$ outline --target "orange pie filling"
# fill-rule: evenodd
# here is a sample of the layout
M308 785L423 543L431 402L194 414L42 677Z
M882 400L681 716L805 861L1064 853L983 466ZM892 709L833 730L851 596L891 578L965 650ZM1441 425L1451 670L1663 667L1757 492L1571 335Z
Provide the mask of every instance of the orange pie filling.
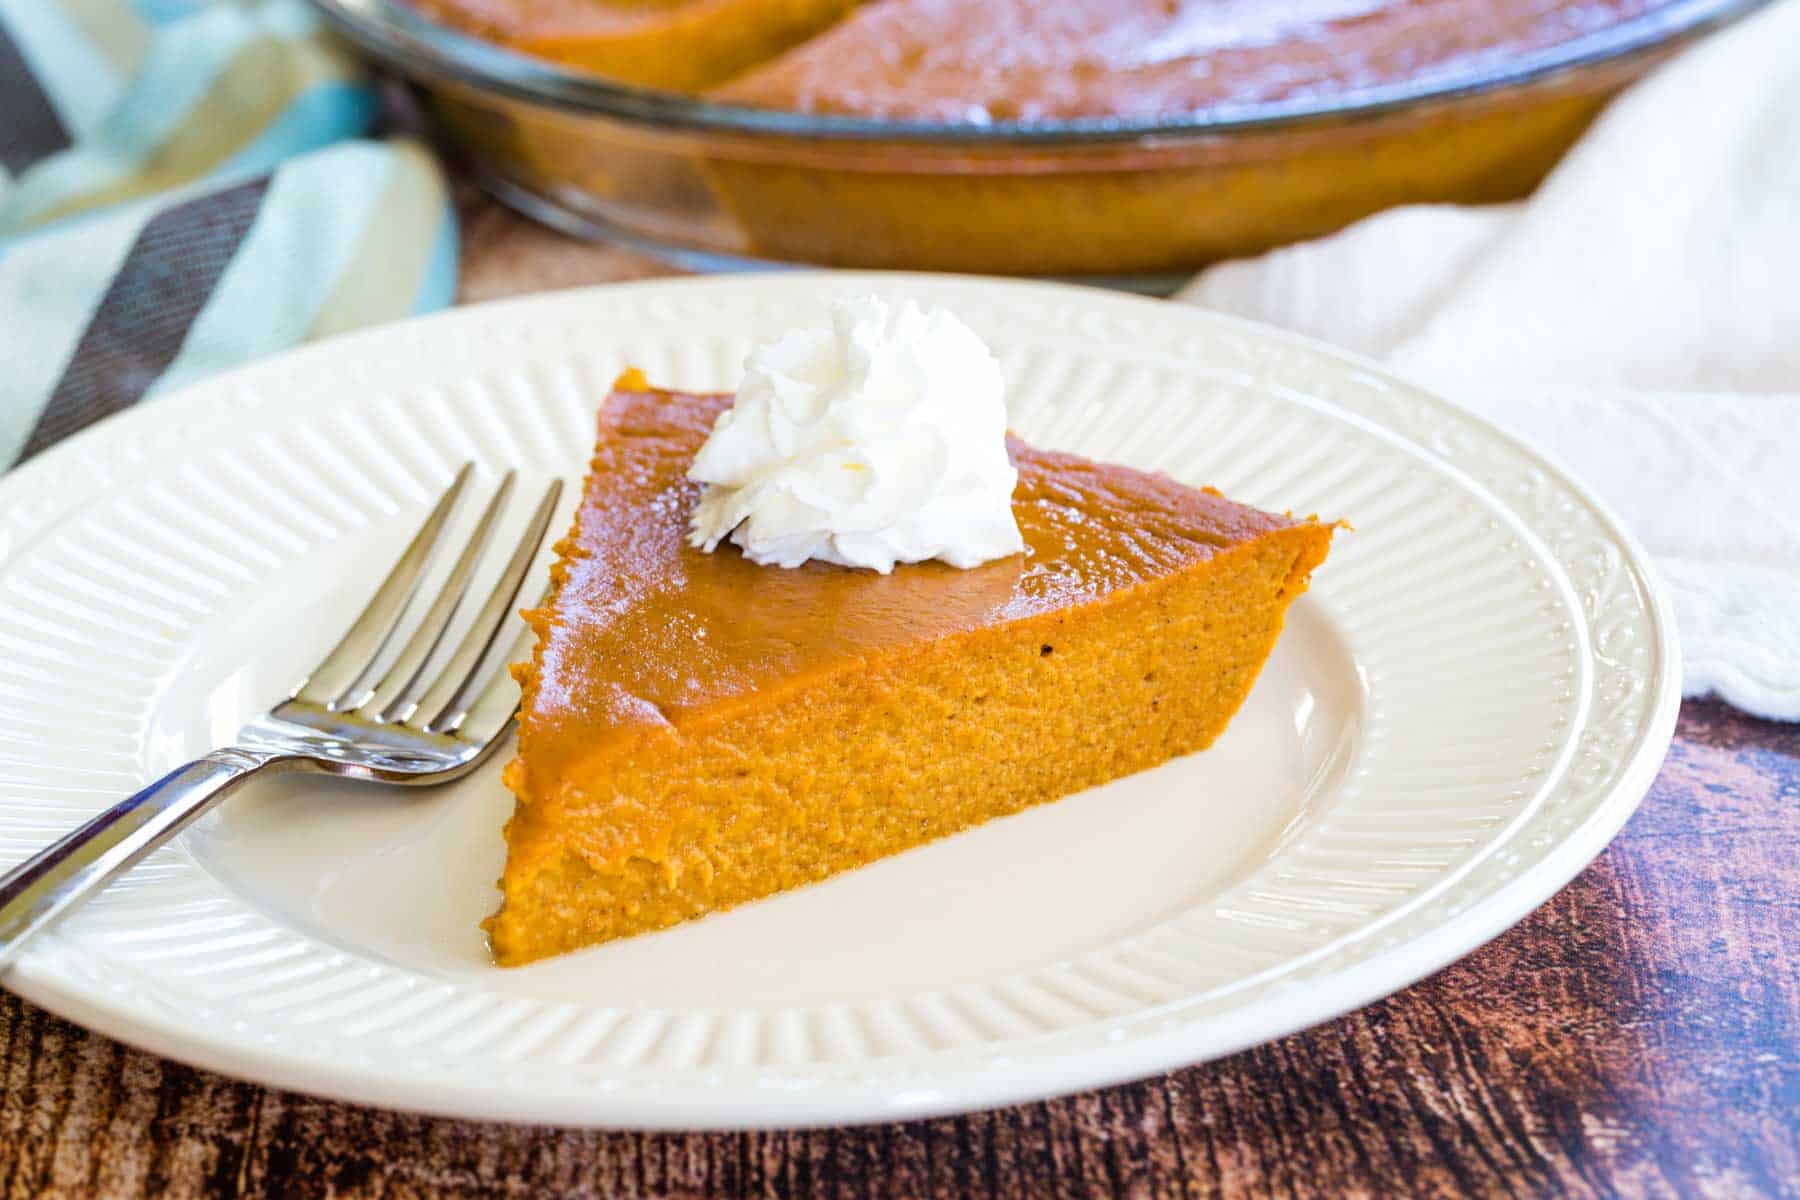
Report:
M962 571L934 561L900 566L887 576L813 561L791 570L755 565L729 544L709 554L688 545L687 522L701 491L686 472L729 397L655 391L628 373L600 411L598 444L573 529L558 545L551 597L527 618L539 638L531 661L514 668L523 688L518 755L504 775L518 802L508 826L502 907L487 923L496 960L509 966L682 922L807 883L1208 747L1240 706L1279 635L1286 610L1327 553L1334 526L1261 512L1153 474L1008 442L1020 478L1011 503L1027 552Z

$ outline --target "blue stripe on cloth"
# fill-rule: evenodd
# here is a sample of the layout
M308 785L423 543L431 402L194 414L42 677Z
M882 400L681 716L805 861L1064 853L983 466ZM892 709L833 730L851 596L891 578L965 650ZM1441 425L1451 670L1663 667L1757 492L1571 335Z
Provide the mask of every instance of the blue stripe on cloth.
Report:
M146 21L155 24L168 24L189 16L211 5L215 0L130 0L131 7Z
M379 112L379 98L372 86L344 81L328 81L313 87L300 95L248 145L242 148L208 175L208 179L221 180L265 172L287 159L365 133L373 124Z

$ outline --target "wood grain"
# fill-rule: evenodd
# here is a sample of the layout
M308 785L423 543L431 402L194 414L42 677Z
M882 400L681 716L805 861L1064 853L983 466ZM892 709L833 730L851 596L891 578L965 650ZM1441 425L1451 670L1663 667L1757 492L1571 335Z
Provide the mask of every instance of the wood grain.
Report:
M1092 1197L1168 1200L1223 1196L1800 1196L1800 727L1757 722L1716 703L1689 703L1670 756L1644 805L1610 849L1542 909L1468 959L1385 1001L1311 1031L1226 1059L1124 1087L967 1117L861 1129L722 1135L629 1135L476 1124L387 1113L260 1088L144 1055L60 1021L0 991L0 1198L173 1196ZM659 272L655 265L615 249L576 247L472 200L465 209L465 299Z

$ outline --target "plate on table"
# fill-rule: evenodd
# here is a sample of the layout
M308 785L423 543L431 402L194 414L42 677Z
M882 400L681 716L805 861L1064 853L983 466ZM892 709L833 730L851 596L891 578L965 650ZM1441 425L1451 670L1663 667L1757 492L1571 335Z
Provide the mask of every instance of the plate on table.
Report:
M346 625L459 463L578 481L591 448L593 412L624 365L682 389L730 388L749 345L822 318L833 297L867 290L950 306L994 347L1007 373L1013 427L1032 443L1164 472L1261 507L1348 519L1243 710L1211 750L776 898L675 928L516 969L491 966L477 922L496 906L507 796L495 761L454 786L406 791L289 776L253 784L24 952L3 984L49 1010L145 1049L244 1078L357 1102L476 1118L634 1127L780 1126L902 1119L1015 1102L1132 1079L1238 1050L1372 1002L1467 953L1541 904L1600 851L1641 799L1670 740L1680 691L1672 621L1640 549L1588 491L1492 427L1355 359L1275 331L1170 304L1057 285L897 275L789 274L616 285L464 309L320 344L193 387L96 425L0 480L0 864L11 864L163 771L225 740L306 672Z

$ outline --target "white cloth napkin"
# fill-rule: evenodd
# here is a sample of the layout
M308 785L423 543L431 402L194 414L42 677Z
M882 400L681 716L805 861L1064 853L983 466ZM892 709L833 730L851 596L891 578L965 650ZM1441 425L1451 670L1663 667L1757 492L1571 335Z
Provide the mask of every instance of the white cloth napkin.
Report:
M1390 210L1329 238L1209 269L1180 298L1294 329L1385 360L1396 372L1449 396L1530 441L1597 490L1629 523L1656 559L1677 611L1689 696L1713 693L1758 716L1800 721L1800 0L1786 0L1686 52L1616 101L1531 199L1521 204L1480 208L1421 206Z

